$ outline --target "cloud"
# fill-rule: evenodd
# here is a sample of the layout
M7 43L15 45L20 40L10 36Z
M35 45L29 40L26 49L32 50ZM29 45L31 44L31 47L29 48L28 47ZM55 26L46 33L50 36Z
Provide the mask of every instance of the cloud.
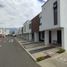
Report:
M41 7L42 3L40 1L36 0L0 0L0 5L4 6L2 7L0 7L0 24L1 22L0 27L18 27L22 26L25 21L32 18L38 14L41 10Z
M44 2L46 1L44 0L37 0L43 3Z

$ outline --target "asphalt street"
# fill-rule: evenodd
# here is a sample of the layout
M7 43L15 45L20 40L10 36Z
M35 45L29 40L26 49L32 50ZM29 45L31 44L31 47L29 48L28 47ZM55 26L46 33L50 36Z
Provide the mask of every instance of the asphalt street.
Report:
M35 61L33 61L33 60L27 53L19 44L13 37L9 37L5 38L0 38L0 67L39 67L41 66L37 65Z

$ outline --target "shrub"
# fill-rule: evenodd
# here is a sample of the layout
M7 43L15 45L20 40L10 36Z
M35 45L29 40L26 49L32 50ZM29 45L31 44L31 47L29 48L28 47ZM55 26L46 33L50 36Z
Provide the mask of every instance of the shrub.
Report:
M66 49L59 48L60 49L56 52L60 54L66 51L64 50Z
M51 57L52 56L47 55L45 56L44 56L36 58L37 62L38 62Z

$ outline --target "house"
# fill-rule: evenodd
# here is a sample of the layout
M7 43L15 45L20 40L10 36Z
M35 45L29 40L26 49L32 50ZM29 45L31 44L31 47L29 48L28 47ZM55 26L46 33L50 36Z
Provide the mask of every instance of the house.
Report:
M40 20L39 31L39 40L40 42L44 42L45 37L45 33L44 29L42 30L41 31L42 23L42 11L39 16Z
M4 36L8 35L10 31L6 28L0 28L0 35Z
M39 42L39 28L40 22L39 13L38 15L33 18L34 19L28 20L26 21L23 26L23 38L30 41Z
M32 40L32 35L31 26L31 22L32 21L28 20L24 23L23 28L23 38L30 41Z
M42 7L42 11L40 16L41 16L40 22L39 31L44 31L44 41L45 45L49 45L52 44L63 47L63 48L67 50L67 8L66 10L67 6L67 0L48 0Z
M31 22L32 26L32 41L37 42L39 42L39 29L40 21L39 14L31 20L32 24Z
M10 30L5 28L4 34L7 35L11 34L10 33Z
M5 34L5 29L4 28L0 28L0 37L2 36L6 36L5 35L4 32Z

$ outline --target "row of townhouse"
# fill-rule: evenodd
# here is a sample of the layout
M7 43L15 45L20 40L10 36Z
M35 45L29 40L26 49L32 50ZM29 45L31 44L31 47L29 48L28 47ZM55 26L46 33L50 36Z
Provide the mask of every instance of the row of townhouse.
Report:
M33 20L28 20L24 23L23 28L23 33L24 39L31 41L38 42L39 41L38 38L39 27L40 21L39 15L37 15L37 16L32 19Z
M34 18L33 19L29 21L29 20L24 23L23 29L23 33L24 33L27 40L38 42L38 41L42 41L46 44L44 45L49 45L54 44L58 46L60 46L67 50L67 8L66 10L67 6L67 0L49 0L46 2L45 3L42 7L42 12Z

